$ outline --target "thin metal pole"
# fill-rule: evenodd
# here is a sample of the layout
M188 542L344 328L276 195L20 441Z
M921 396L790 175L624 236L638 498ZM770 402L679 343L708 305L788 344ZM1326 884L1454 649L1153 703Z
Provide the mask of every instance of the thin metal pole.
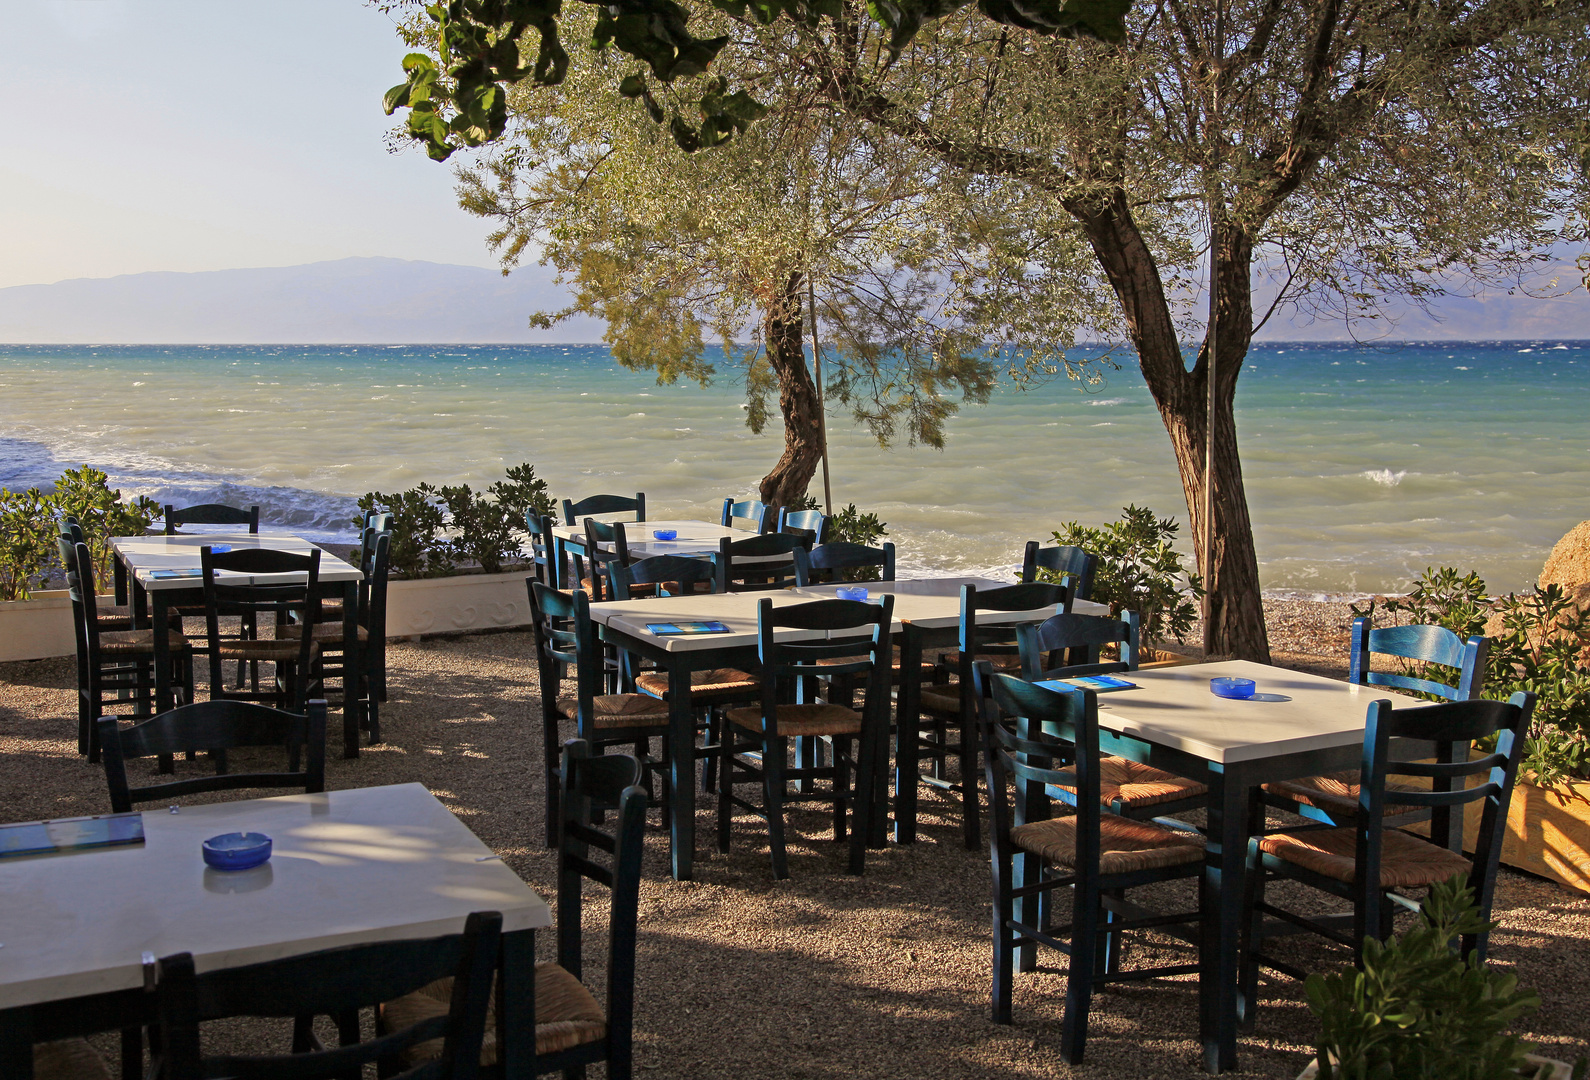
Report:
M1211 104L1212 125L1210 147L1214 155L1213 185L1207 185L1209 232L1209 297L1206 423L1203 505L1204 594L1203 607L1205 653L1211 652L1215 639L1212 598L1216 583L1214 496L1215 474L1215 437L1218 401L1218 350L1220 286L1218 253L1217 204L1223 205L1219 174L1221 139L1223 135L1220 105L1220 78L1223 65L1224 33L1224 4L1217 0L1215 34L1215 62L1212 67Z
M818 413L822 460L825 515L832 517L833 509L830 481L828 443L826 435L826 407L823 384L821 354L818 339L818 320L812 276L807 270L808 301L815 374L815 382L819 406Z

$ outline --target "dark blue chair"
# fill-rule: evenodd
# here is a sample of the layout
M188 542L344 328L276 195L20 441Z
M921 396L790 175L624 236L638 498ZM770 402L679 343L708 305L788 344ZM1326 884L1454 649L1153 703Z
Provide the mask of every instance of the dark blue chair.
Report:
M609 494L594 495L577 501L566 499L562 502L564 525L574 526L587 517L623 513L634 513L634 522L644 522L646 518L644 493L637 493L633 498Z
M838 582L851 577L845 573L851 570L869 570L873 577L854 576L854 580L895 581L895 545L888 541L878 548L847 542L833 542L816 546L808 550L799 547L794 551L797 586Z
M866 843L881 786L890 706L888 678L893 597L885 594L881 603L828 599L778 608L766 597L758 603L759 647L762 677L759 705L727 710L719 766L718 850L729 851L732 809L739 807L766 819L774 875L781 879L789 877L785 838L784 806L787 802L820 799L833 801L835 841L847 839L847 811L853 804L855 821L849 828L849 871L863 873ZM868 687L862 711L812 698L817 675L839 673L864 679ZM824 766L787 767L791 739L824 738L832 747L832 762ZM781 628L824 631L820 638L787 642L776 640ZM760 805L734 795L735 784L760 783L764 799ZM828 791L814 790L811 782L829 780ZM802 787L796 795L787 791L791 781Z
M1062 576L1061 582L1072 590L1073 599L1091 600L1092 586L1097 567L1097 557L1076 546L1064 545L1041 547L1038 541L1028 541L1025 547L1021 577L1023 583L1035 582L1038 570L1043 569Z
M1203 875L1204 845L1199 835L1105 813L1102 800L1097 699L1093 691L1056 692L1008 675L996 674L985 661L973 669L980 714L990 800L993 895L994 965L991 1011L995 1023L1010 1024L1017 952L1041 944L1069 956L1060 1055L1068 1064L1082 1064L1093 992L1102 983L1197 973L1196 963L1122 971L1116 960L1123 932L1185 926L1184 935L1194 941L1201 918L1199 910L1160 914L1125 904L1123 892L1134 887ZM1056 929L1049 918L1051 893L1070 887L1070 925ZM1014 865L1020 857L1035 860L1040 868L1024 883L1018 881ZM1068 815L1051 815L1053 801L1071 809Z
M202 504L179 509L167 503L164 508L164 527L166 535L175 535L180 526L186 524L227 525L244 525L249 534L259 533L259 508L256 504L245 509L221 504Z
M724 537L719 541L719 550L714 559L718 581L716 592L756 591L785 588L794 578L796 570L794 551L806 545L803 537L785 533L769 533L737 540Z
M1300 980L1308 973L1263 952L1264 916L1271 916L1344 946L1360 964L1365 936L1388 941L1396 907L1418 912L1420 902L1400 893L1462 876L1473 891L1480 918L1489 924L1497 868L1507 824L1507 813L1536 697L1520 691L1505 702L1476 699L1394 710L1387 699L1369 704L1358 779L1359 803L1346 825L1311 824L1252 837L1248 848L1247 919L1242 947L1242 998L1247 1004L1246 1023L1252 1023L1261 966ZM1473 857L1389 825L1392 810L1410 806L1429 812L1478 803L1481 813ZM1266 883L1283 878L1351 902L1350 922L1284 908L1265 899ZM1495 737L1493 752L1457 761L1396 761L1391 753L1392 739L1464 745ZM1463 937L1462 954L1484 961L1489 930ZM1422 786L1392 785L1392 777L1412 778Z

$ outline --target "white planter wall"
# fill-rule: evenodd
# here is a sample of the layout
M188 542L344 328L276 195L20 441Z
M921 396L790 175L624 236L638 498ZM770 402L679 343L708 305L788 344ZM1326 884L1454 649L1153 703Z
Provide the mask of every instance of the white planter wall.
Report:
M67 590L46 590L35 594L34 600L0 602L0 661L28 660L75 655L75 637L72 621L72 606Z
M525 569L496 575L474 575L407 581L392 581L388 585L386 634L389 638L501 627L526 626L531 623Z

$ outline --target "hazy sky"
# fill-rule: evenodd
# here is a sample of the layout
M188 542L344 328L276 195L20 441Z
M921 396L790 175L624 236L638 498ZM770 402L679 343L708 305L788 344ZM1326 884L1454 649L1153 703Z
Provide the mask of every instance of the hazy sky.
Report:
M433 163L417 150L388 153L382 136L394 123L381 109L382 93L402 80L400 61L405 51L388 16L353 0L0 0L0 53L12 104L0 168L0 287L158 270L184 271L283 265L369 254L489 267L495 262L482 241L488 224L457 209L450 164Z

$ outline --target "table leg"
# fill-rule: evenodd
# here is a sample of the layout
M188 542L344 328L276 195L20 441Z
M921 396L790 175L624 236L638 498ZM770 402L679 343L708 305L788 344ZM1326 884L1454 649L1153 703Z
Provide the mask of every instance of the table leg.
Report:
M902 844L914 843L916 837L918 770L918 720L920 712L920 672L923 640L908 622L900 638L901 654L901 676L896 715L895 780L895 842Z
M366 666L365 651L374 648L373 638L363 649L358 645L358 625L359 581L351 580L343 583L343 674L342 678L343 716L343 759L356 759L360 754L360 731L366 716L374 716L374 702L373 685L368 699L361 694ZM378 729L373 718L369 724L373 742L377 741Z
M1200 1029L1207 1071L1216 1074L1236 1067L1236 1034L1238 983L1240 971L1238 947L1242 927L1243 881L1248 830L1248 786L1212 761L1208 774L1207 844L1201 889L1202 929L1200 945Z
M501 938L502 960L500 980L501 993L498 1001L499 1039L504 1080L531 1080L535 1075L534 929L504 933Z
M31 1011L28 1006L0 1011L0 1076L17 1080L32 1080L33 1074L32 1051L32 1037L33 1027Z
M670 764L670 789L672 856L672 869L675 880L692 880L695 837L696 795L694 746L695 722L690 692L691 670L687 664L677 661L669 663L669 711L668 748ZM725 777L719 777L719 783L725 782Z
M169 647L169 634L165 631L169 617L166 595L163 590L155 590L153 594L151 627L153 631L153 659L155 691L155 709L157 713L168 711L174 706L170 673L172 660Z

